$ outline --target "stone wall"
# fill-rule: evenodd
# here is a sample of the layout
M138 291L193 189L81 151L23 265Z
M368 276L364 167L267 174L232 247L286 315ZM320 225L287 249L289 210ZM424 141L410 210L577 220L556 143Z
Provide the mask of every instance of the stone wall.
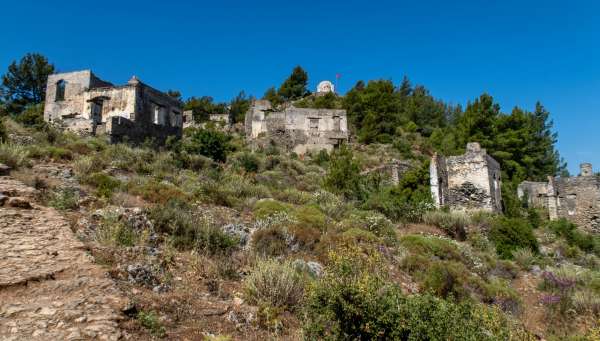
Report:
M300 108L288 105L281 109L274 109L269 101L263 100L254 101L246 115L245 122L246 137L259 144L266 141L275 143L299 154L303 154L309 151L316 151L324 149L329 151L348 138L347 121L345 110Z
M49 75L44 116L46 121L58 124L70 130L83 134L97 134L101 133L109 135L112 141L122 140L125 135L131 141L142 141L149 137L161 141L165 140L165 135L173 135L180 136L183 124L183 116L180 102L173 98L141 82L134 76L126 85L115 86L98 78L89 70ZM57 98L58 86L59 82L65 82L64 99ZM123 118L123 121L112 119L116 117ZM127 122L120 124L112 124L115 122ZM125 130L125 126L132 129Z
M571 177L549 177L547 182L535 182L525 181L518 186L518 196L527 200L529 204L535 207L546 208L550 219L553 220L560 218L565 218L591 232L600 232L600 176L593 175L591 164L585 163L581 165L581 172L579 176Z
M432 196L437 207L446 206L456 210L485 210L498 212L502 211L501 196L500 165L486 153L485 149L481 149L478 143L469 143L465 154L457 156L444 157L434 154L430 167L430 179Z

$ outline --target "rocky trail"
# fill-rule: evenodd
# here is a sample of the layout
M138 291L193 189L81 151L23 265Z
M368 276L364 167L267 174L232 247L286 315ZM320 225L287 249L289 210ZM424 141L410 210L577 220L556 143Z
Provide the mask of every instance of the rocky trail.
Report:
M117 340L122 336L117 323L122 319L122 311L128 303L104 270L94 263L84 246L74 235L65 219L54 209L35 204L35 189L3 175L0 179L0 340Z

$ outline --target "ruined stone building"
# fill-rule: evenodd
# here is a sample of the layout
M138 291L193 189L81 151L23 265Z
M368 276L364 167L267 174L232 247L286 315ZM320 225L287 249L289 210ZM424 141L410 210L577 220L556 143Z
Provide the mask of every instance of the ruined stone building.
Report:
M134 76L125 85L117 86L98 78L89 70L49 75L47 85L44 115L45 121L61 125L70 130L83 134L107 134L112 142L127 140L133 142L142 142L147 138L153 138L158 142L162 142L169 136L181 137L183 121L181 103L174 98L143 83Z
M479 143L467 143L466 153L462 155L445 157L437 154L432 157L430 168L430 180L432 196L436 207L447 206L455 210L482 210L496 212L501 212L502 208L501 199L501 173L499 163L487 154L486 150L481 148Z
M361 172L361 175L365 175L374 173L378 173L390 178L390 184L395 186L399 184L400 180L404 174L414 168L414 164L408 160L402 160L394 159L381 165Z
M304 154L308 151L319 151L323 149L330 151L348 138L346 111L337 109L323 109L299 108L289 104L282 109L274 108L268 100L255 100L246 114L245 121L246 137L254 143L272 142L298 154Z
M213 122L220 125L222 127L226 127L231 126L231 119L229 113L223 114L208 114L208 122ZM196 123L193 118L193 110L185 110L183 113L183 128L194 126L199 127L204 127L204 122L200 123Z
M600 232L600 176L596 175L592 172L592 165L588 163L583 163L580 167L580 175L572 177L548 177L548 182L536 182L526 181L521 183L518 187L518 194L519 198L525 198L532 206L537 207L544 208L548 210L549 219L554 220L560 218L565 218L591 232Z

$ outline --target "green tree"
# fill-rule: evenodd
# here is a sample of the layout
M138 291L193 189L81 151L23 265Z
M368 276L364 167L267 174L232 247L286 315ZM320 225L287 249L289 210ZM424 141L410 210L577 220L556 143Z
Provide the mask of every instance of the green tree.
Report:
M45 97L45 92L48 75L52 74L55 70L54 65L49 63L46 57L37 53L28 53L18 63L14 60L8 67L7 73L2 76L2 83L3 93L8 101L15 101L23 105L34 103L39 103L43 101Z
M296 66L293 70L290 76L283 82L278 91L278 93L283 99L287 101L299 99L304 97L311 93L307 89L308 81L308 74L303 70L301 66Z
M232 147L230 143L231 137L228 135L214 129L208 128L210 129L191 129L186 132L188 135L184 139L181 145L183 150L190 154L200 154L209 157L218 162L225 162L227 157L228 152L232 150Z
M473 102L468 104L464 112L458 118L456 126L457 132L457 137L460 141L459 145L464 146L469 142L479 142L483 148L488 148L493 147L493 141L496 131L496 125L497 119L500 114L500 106L494 102L493 97L487 94L483 94Z
M252 98L246 96L245 92L241 91L230 103L229 113L233 123L244 122L245 116L250 107L252 100Z
M275 107L282 103L283 103L283 99L278 93L275 87L270 87L265 93L263 97L263 99L270 101L273 106Z
M360 166L357 160L355 160L351 149L347 145L342 145L339 149L332 153L327 174L324 181L325 187L335 193L341 194L348 199L361 199L363 196L363 192L361 186Z
M204 96L199 98L193 97L190 98L185 102L184 107L185 110L192 110L193 116L195 122L202 122L208 120L210 114L225 114L228 112L226 103L215 103L212 97L208 96Z

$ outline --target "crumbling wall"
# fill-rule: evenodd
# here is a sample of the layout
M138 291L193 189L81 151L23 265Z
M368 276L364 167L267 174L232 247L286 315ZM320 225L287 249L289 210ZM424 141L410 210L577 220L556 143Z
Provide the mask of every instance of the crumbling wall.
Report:
M47 86L46 105L44 115L45 121L59 124L67 129L75 131L81 134L90 134L105 133L110 135L113 141L122 140L126 135L129 141L142 141L149 137L153 137L158 141L162 141L168 136L173 135L180 136L183 124L183 116L180 102L170 96L142 83L135 76L124 86L115 86L96 77L88 70L75 72L57 74L49 76ZM59 81L64 82L64 96L57 96Z
M446 206L456 210L473 210L477 209L500 212L502 208L501 203L501 192L500 165L486 153L485 149L481 149L478 143L469 143L465 154L458 156L452 156L445 158L435 154L430 165L430 179L432 196L437 207Z
M298 154L303 154L309 151L317 151L322 149L331 150L341 142L347 140L348 136L346 114L345 110L325 109L297 108L292 105L288 105L275 111L268 100L254 101L245 118L246 124L246 136L256 145L265 144L265 141L272 142Z
M109 137L111 143L127 142L136 143L142 143L151 138L156 144L164 144L168 137L173 136L180 138L182 133L180 127L166 127L153 124L141 124L120 116L112 116L106 123L106 133Z
M44 119L48 122L53 122L67 118L73 118L84 113L84 100L82 96L83 92L87 90L90 86L92 81L92 74L90 70L79 71L49 75L47 80L45 104L44 109ZM57 101L57 85L62 79L65 83L64 99Z
M557 216L566 218L578 225L594 232L600 232L600 178L596 176L580 176L576 177L559 178L555 180L555 188L557 195Z
M600 176L593 175L591 164L585 163L581 165L581 175L573 177L548 177L548 182L534 182L526 181L521 183L518 187L518 196L521 198L526 198L529 203L535 207L546 208L548 211L550 221L560 218L565 218L571 221L577 225L591 232L600 232Z

